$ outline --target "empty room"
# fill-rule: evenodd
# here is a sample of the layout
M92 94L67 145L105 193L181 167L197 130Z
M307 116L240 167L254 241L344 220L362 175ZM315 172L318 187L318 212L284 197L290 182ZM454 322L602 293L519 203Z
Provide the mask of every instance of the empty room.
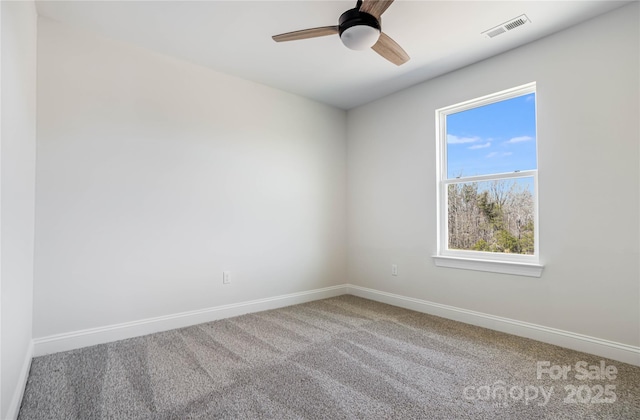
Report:
M640 1L270 1L1 1L0 9L0 419L640 419Z

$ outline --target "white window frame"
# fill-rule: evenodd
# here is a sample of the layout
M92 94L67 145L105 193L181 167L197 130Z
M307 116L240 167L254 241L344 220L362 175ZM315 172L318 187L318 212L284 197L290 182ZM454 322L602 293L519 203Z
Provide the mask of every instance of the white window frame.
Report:
M446 121L448 115L533 93L536 94L536 82L527 84L453 105L442 108L436 110L437 200L437 254L433 256L434 261L437 266L536 277L541 277L543 266L540 262L539 237L538 198L538 174L537 163L535 170L525 170L516 172L474 176L465 176L452 179L447 178L447 132ZM448 249L448 185L453 184L504 179L532 178L534 182L534 255L529 255ZM538 140L536 137L536 161Z

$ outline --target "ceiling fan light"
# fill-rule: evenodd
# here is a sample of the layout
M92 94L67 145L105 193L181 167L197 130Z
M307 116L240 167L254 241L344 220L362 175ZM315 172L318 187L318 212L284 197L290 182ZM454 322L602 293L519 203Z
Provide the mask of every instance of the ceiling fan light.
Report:
M380 30L371 26L365 25L356 25L348 28L343 31L340 36L341 40L346 47L353 50L363 50L371 48L378 41L380 34Z

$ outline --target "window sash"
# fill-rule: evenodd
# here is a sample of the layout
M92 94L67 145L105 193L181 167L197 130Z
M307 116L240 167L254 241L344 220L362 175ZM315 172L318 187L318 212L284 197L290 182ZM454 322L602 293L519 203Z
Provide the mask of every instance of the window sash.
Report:
M538 263L539 259L539 240L538 193L538 170L530 170L518 172L501 174L454 178L440 181L438 194L439 202L438 211L439 209L438 255L443 256L456 257L472 259L480 259L496 261L506 261L532 263ZM515 254L495 252L489 252L470 250L449 249L448 208L448 186L454 184L515 179L519 178L533 178L533 192L534 198L533 203L534 207L533 211L534 223L534 254Z
M496 180L513 179L531 177L536 177L537 173L537 170L527 170L525 171L517 171L508 173L490 174L486 175L472 176L451 178L440 180L444 185L473 182L492 181Z
M448 115L533 93L536 97L537 104L536 82L517 87L436 110L436 151L438 158L436 162L437 180L437 218L438 222L437 231L437 256L474 260L480 260L513 263L539 264L539 224L538 193L538 169L473 176L464 176L453 178L447 177L447 130L446 121ZM448 194L447 187L451 184L520 178L533 177L534 181L534 254L530 255L461 250L448 249ZM536 139L536 150L538 144Z

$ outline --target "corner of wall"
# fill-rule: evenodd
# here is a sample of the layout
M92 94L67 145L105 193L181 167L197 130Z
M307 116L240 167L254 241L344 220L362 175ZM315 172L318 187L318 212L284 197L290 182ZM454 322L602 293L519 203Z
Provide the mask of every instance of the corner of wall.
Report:
M17 383L7 410L7 414L6 419L17 419L20 409L22 400L26 387L34 351L34 343L32 339L29 344L27 352L23 361Z
M0 419L13 419L17 417L28 376L33 354L32 325L33 307L33 279L35 188L36 96L37 12L34 0L18 2L0 2L0 43L2 50L0 65L0 117L2 128L0 132L0 332Z

